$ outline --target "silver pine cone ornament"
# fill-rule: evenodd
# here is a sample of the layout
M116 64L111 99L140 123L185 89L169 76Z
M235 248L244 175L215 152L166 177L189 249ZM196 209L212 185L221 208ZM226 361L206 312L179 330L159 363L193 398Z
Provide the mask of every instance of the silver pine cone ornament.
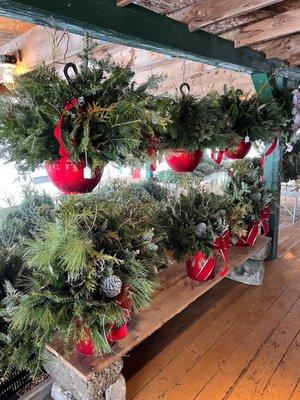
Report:
M100 287L104 295L109 298L113 298L117 296L121 293L122 287L122 283L121 279L117 276L116 275L112 275L103 279L100 285Z
M201 238L202 237L204 237L206 235L207 231L208 228L206 223L200 222L202 223L199 223L196 227L195 232L197 236Z
M257 192L259 193L254 193L251 195L251 199L254 201L258 201L257 202L261 200L261 193Z

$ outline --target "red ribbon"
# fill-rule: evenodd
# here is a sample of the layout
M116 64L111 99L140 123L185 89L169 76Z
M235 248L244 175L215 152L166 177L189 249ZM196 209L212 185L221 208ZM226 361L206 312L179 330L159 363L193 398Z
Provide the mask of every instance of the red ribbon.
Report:
M264 234L268 234L270 230L268 220L270 215L271 209L270 205L269 204L266 208L261 211L259 220L253 222L251 227L246 237L244 238L239 238L239 241L240 245L247 245L252 247L255 243L259 234L261 229L262 229Z
M216 162L216 164L220 165L223 159L224 154L224 150L219 150L215 152L213 151L211 151L211 159Z
M199 282L203 282L207 280L212 277L214 270L216 266L216 255L209 257L199 251L195 255L192 260L190 257L186 262L187 273L190 278Z
M130 290L129 286L124 286L121 293L120 293L116 299L116 303L122 308L126 317L126 318L130 318L130 316L132 308L132 300L130 294Z
M156 157L157 153L158 139L154 136L153 135L150 139L150 145L147 150L147 153L149 157L153 159L153 161L150 165L150 169L153 173L156 169Z
M273 153L274 150L276 149L278 142L279 141L277 136L276 136L273 141L269 148L266 150L265 154L261 157L260 162L260 163L262 167L264 166L265 158Z
M54 137L55 137L59 144L59 155L63 158L68 158L69 154L63 142L62 138L61 129L64 118L64 115L62 115L59 120L55 128L54 133ZM78 104L78 100L74 98L68 103L64 106L64 110L69 112L72 108Z
M228 249L230 245L230 241L231 237L230 231L227 229L223 234L222 236L216 238L214 242L214 252L220 251L224 261L224 264L222 269L219 274L223 277L223 276L227 275L228 269L227 265L228 261Z

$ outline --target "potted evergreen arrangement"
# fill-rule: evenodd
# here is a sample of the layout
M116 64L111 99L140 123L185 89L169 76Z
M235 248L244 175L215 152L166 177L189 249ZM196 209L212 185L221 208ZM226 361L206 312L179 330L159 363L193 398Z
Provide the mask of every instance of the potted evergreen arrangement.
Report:
M112 351L111 343L125 336L127 332L127 322L132 312L136 312L150 304L152 292L157 288L157 277L156 270L163 262L158 253L158 247L162 238L154 235L156 208L151 213L150 200L147 205L147 213L143 213L143 201L133 197L127 202L103 199L98 193L88 195L72 196L62 200L57 209L55 221L47 223L27 244L24 260L29 271L22 292L15 293L5 299L6 307L5 318L9 321L8 332L10 343L1 355L1 361L9 367L26 368L35 373L41 364L44 345L58 338L64 341L66 349L75 349L85 354L102 354Z
M257 141L268 142L276 140L281 128L285 126L287 122L282 113L281 107L278 104L275 99L271 98L267 100L262 99L259 95L251 95L247 94L241 90L232 88L229 89L225 86L224 94L220 96L220 106L227 122L226 130L229 135L229 139L225 147L217 146L220 150L213 156L219 164L222 160L223 155L230 159L243 159L249 152L253 143Z
M191 172L197 167L201 160L203 155L203 149L213 147L220 144L226 143L226 136L223 131L223 119L218 96L216 93L210 93L202 98L198 98L190 93L190 87L187 83L183 83L180 87L180 95L174 99L165 99L162 102L161 112L169 116L170 121L166 126L164 131L159 138L159 148L166 153L166 160L171 169L176 172Z
M139 152L145 136L150 137L152 133L155 110L153 108L153 97L147 94L147 90L157 85L159 78L151 76L145 83L137 86L134 81L134 73L129 66L121 66L116 64L108 57L98 60L93 56L94 44L88 38L81 56L79 65L69 64L65 65L65 79L60 76L53 67L43 64L16 79L16 88L10 96L4 95L0 96L0 145L6 158L16 163L20 170L24 171L36 168L46 161L46 168L50 178L63 193L86 192L91 191L100 180L104 165L109 162L126 163L133 153Z
M240 160L233 163L229 171L230 177L229 181L225 189L225 193L229 201L228 208L236 211L229 212L230 216L234 212L236 212L240 219L239 225L236 225L236 217L233 217L232 222L245 232L231 230L234 244L241 246L253 246L262 228L265 235L269 232L269 228L268 221L271 209L272 192L266 189L264 183L262 175L262 169L259 160L250 160Z
M227 252L230 240L227 222L226 212L223 207L223 197L215 194L202 191L196 191L192 190L185 194L181 194L180 198L175 201L175 203L169 206L168 214L171 222L170 226L167 230L168 234L167 248L173 252L175 258L179 261L186 260L187 273L190 278L202 282L213 277L215 273L217 254L220 250L226 265L227 259Z

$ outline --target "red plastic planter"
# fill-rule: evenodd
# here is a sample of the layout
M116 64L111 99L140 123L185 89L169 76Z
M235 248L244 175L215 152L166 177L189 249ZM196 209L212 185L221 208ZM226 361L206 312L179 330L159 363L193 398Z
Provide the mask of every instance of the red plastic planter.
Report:
M83 340L79 342L75 345L75 350L79 353L86 356L90 356L94 355L94 344L92 339L88 340Z
M192 172L199 164L201 160L203 155L203 151L199 149L193 152L182 150L178 150L174 149L173 151L169 152L166 157L166 161L169 166L173 171L178 172Z
M214 277L215 270L217 258L215 254L213 256L209 257L205 255L201 252L197 252L194 257L186 260L187 273L190 278L199 282L204 282Z
M241 143L234 148L233 149L229 149L227 148L224 153L227 158L234 160L243 159L249 152L251 148L251 142L247 142L243 141Z
M60 191L66 194L83 193L87 193L92 191L100 181L102 176L103 171L101 169L97 169L94 173L94 176L90 179L84 178L84 171L85 163L83 159L80 163L73 164L67 157L63 157L52 163L46 161L45 164L46 170L50 180Z
M118 328L114 325L112 326L110 331L107 336L107 340L110 342L115 342L123 339L127 336L128 332L128 327L127 323L125 323L120 327Z

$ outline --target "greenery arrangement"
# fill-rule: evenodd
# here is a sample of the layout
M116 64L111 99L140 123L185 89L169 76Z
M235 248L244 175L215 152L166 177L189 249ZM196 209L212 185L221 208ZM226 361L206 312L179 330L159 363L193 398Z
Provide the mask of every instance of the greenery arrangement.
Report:
M8 279L13 285L23 266L23 262L22 258L24 241L31 238L38 233L39 227L45 221L51 221L54 217L54 204L50 196L45 193L39 193L30 187L23 187L23 199L19 205L11 205L8 207L0 210L0 300L3 294L3 282Z
M229 170L230 178L225 189L226 200L229 219L229 224L230 230L233 236L240 237L244 236L252 223L261 219L261 212L271 203L273 195L272 192L266 189L262 177L262 170L259 160L244 159L233 162Z
M167 211L171 224L167 231L168 235L167 248L174 252L175 257L179 262L185 259L189 256L193 256L198 250L207 255L212 255L214 239L219 236L227 229L226 212L223 207L224 203L224 199L222 196L204 191L198 191L192 190L186 193L181 194L179 198L169 205Z
M174 98L164 98L159 101L159 108L161 113L169 123L167 123L164 130L159 137L159 149L163 151L173 149L181 149L189 151L194 151L198 149L211 148L226 144L228 137L224 132L226 122L220 104L220 98L217 93L212 92L201 98L199 98L189 93L185 93L182 87L180 87L181 95Z
M30 272L23 283L22 292L8 293L5 303L10 305L6 309L5 318L10 321L8 331L10 345L1 356L2 363L10 368L29 368L32 373L36 372L41 364L43 347L47 343L53 341L56 336L63 338L67 349L90 333L97 353L105 353L111 351L107 336L112 324L119 326L129 317L116 302L116 298L126 287L132 302L132 308L134 312L148 305L151 300L151 296L157 285L156 269L162 264L161 258L158 254L158 242L163 239L155 236L150 212L145 213L138 208L138 202L127 204L112 199L104 200L97 194L84 196L73 196L62 201L57 210L55 221L47 224L45 228L40 230L34 239L28 241L24 259ZM139 206L143 207L141 200Z
M80 57L81 61L77 73L70 82L60 77L53 66L42 64L32 71L18 77L16 81L16 88L9 97L4 95L0 97L0 145L3 153L9 161L14 161L21 171L31 170L42 164L45 160L53 161L59 158L57 142L53 135L54 129L60 117L64 115L62 130L63 142L69 153L71 160L78 161L87 155L90 163L94 168L101 166L110 161L124 163L132 153L141 152L146 145L145 136L151 137L154 127L163 123L153 107L153 97L147 94L147 90L155 88L161 79L156 76L152 76L144 83L138 86L134 83L134 73L129 66L121 66L116 64L108 57L98 60L92 55L96 45L87 38L84 49ZM80 100L70 111L63 111L64 105L74 99Z
M287 118L286 114L283 110L283 106L279 105L275 98L271 98L267 100L263 99L258 95L250 95L239 89L235 90L233 87L229 89L225 86L224 94L220 96L220 105L227 122L227 133L232 134L232 138L229 143L232 147L236 141L236 135L243 140L248 136L251 142L260 141L268 142L273 140L277 131L285 130L291 118Z

